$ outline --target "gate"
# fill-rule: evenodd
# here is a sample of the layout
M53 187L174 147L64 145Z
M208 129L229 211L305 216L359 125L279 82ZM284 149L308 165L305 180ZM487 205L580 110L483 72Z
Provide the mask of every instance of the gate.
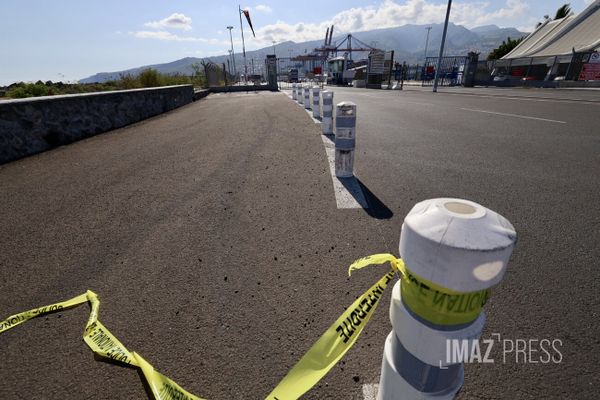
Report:
M462 84L465 67L467 63L468 57L464 56L444 56L442 59L438 81L438 86L456 86ZM421 76L422 86L429 86L433 85L438 59L437 57L427 57Z
M324 82L325 67L326 61L320 57L315 57L310 55L308 56L284 57L279 57L276 62L277 70L277 78L279 89L291 89L293 83L304 81Z

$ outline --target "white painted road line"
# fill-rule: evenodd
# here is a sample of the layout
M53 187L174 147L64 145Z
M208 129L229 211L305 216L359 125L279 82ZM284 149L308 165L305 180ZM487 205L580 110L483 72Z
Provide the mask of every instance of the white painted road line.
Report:
M584 99L557 99L545 97L530 97L526 96L518 97L507 97L503 95L483 95L463 93L457 93L443 92L443 94L447 94L459 96L489 98L497 100L509 100L526 101L549 102L565 103L574 104L578 104L593 105L600 106L600 102L587 101Z
M375 95L364 93L356 92L358 93L353 93L353 95L365 96L367 97L376 98L380 98L380 97Z
M366 209L369 207L360 185L355 177L338 179L335 175L335 143L330 140L327 136L321 135L322 140L324 145L329 165L332 178L336 203L338 209L344 209L361 208ZM312 120L317 124L321 124L321 121L312 116L312 111L306 108L305 110ZM292 98L291 94L285 93L288 97Z
M339 179L335 175L335 145L329 138L324 135L320 135L324 144L328 160L332 178L337 207L339 209L368 208L368 204L365 198L360 185L355 177Z
M364 384L362 387L362 391L364 400L375 400L377 396L378 390L378 384Z
M462 110L476 112L506 116L527 119L542 121L556 123L566 124L568 122L549 119L535 117L515 114L497 112L484 110L473 109L463 108L459 108Z

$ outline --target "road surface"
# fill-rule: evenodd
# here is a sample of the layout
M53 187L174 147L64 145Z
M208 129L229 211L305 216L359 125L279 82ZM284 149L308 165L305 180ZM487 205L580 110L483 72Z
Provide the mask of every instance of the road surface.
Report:
M600 104L592 94L583 99L516 98L512 95L429 93L421 90L385 91L333 88L336 102L349 99L358 105L356 172L370 209L338 209L320 129L304 111L283 93L218 94L149 120L18 161L0 166L0 272L2 317L94 290L101 298L100 320L127 346L192 393L210 399L264 398L318 337L352 301L385 272L375 267L347 276L346 267L355 259L376 252L397 252L402 219L417 201L435 197L458 197L473 200L501 213L513 223L520 237L504 281L495 289L486 309L488 319L484 338L498 332L505 339L561 339L561 363L537 364L503 360L500 346L492 351L495 364L467 364L465 385L458 399L596 398L600 358L598 281L600 133L598 129ZM33 320L1 335L3 398L146 398L146 390L137 371L97 361L80 338L89 310L84 306ZM364 386L378 382L384 340L389 330L389 293L360 339L339 365L304 397L311 399L362 399Z

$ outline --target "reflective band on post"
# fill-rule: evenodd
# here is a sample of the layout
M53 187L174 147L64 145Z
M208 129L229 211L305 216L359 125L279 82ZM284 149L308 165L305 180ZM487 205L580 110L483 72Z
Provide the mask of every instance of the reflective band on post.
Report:
M442 368L425 363L414 356L404 347L396 335L392 333L391 348L392 360L402 378L417 390L428 393L439 392L453 385L460 376L463 368L461 363L448 365Z
M390 332L385 342L380 382L378 388L377 400L386 400L397 399L400 393L403 400L454 400L456 394L460 389L464 381L464 368L460 368L459 375L455 381L449 387L444 390L433 393L427 393L419 391L402 377L394 364L394 358L392 352L392 345L394 332Z
M355 117L349 118L343 118L339 116L338 116L336 120L336 128L354 128L356 125L356 119Z
M323 118L328 117L328 118L332 118L332 110L323 110Z
M344 138L336 137L335 142L335 148L339 150L353 150L355 147L355 139L353 138Z

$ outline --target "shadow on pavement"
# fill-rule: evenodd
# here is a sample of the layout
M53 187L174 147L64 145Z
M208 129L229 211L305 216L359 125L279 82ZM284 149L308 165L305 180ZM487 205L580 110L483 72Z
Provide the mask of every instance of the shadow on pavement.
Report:
M366 213L370 216L377 219L389 219L393 217L393 213L375 194L371 192L367 186L362 183L359 178L354 177L349 178L337 178L344 186L352 196L356 199L359 204L362 203L360 197L361 193L357 193L356 186L358 183L368 207L363 208Z

